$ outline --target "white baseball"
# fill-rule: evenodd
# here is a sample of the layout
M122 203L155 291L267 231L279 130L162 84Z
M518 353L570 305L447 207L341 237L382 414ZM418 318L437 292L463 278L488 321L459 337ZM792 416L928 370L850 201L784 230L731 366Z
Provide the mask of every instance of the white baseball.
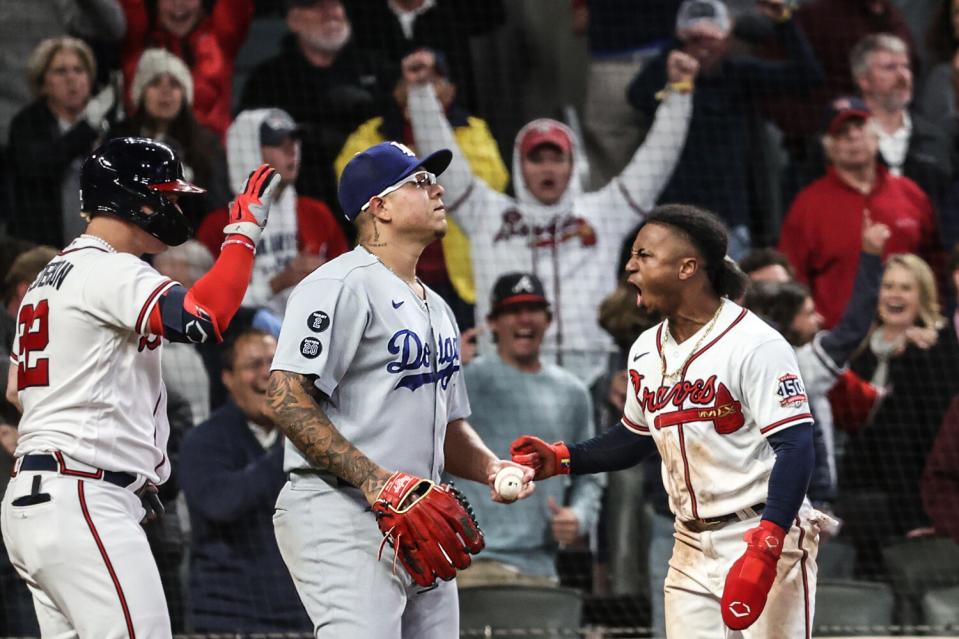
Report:
M512 466L505 466L497 472L494 481L494 489L501 498L506 501L512 501L516 500L523 486L523 471L519 468Z

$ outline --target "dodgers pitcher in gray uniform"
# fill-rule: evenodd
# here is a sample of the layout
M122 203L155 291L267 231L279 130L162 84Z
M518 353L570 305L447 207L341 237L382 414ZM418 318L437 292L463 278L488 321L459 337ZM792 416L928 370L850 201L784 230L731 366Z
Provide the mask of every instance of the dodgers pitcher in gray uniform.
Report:
M394 470L438 482L444 470L452 475L490 485L497 471L513 462L496 458L465 420L470 412L459 356L459 332L448 304L415 277L416 263L424 247L445 234L447 221L436 176L448 166L452 153L443 149L420 161L407 147L387 141L354 156L342 174L338 195L345 214L357 225L359 246L327 263L303 280L290 296L273 365L268 393L275 420L287 437L285 467L291 477L278 498L274 520L279 547L314 626L316 638L445 639L459 635L458 600L454 583L441 581L435 588L423 589L385 551L381 562L377 555L383 539L370 508ZM532 471L523 467L526 484L520 498L532 493Z

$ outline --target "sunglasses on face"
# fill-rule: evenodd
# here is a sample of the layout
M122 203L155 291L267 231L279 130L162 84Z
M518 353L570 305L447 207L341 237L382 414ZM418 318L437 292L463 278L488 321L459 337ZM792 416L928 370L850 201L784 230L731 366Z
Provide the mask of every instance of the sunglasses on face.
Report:
M422 189L426 189L436 184L437 180L436 175L427 171L419 171L411 175L388 187L370 199L360 210L364 211L368 209L373 199L377 198L382 199L406 185L411 183Z

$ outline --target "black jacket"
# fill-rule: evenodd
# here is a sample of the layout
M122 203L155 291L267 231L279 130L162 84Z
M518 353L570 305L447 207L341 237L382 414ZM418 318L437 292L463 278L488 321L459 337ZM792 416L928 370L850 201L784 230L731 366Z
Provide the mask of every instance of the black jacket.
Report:
M179 472L180 484L189 506L193 541L190 583L190 600L194 629L199 632L238 632L243 633L309 631L311 626L280 554L273 529L272 518L275 502L286 480L283 470L283 438L265 451L249 428L245 416L233 401L229 401L207 420L187 434L180 447Z
M403 56L419 48L429 48L443 53L448 61L451 81L456 82L461 101L471 113L478 112L477 88L474 79L470 39L490 32L505 22L505 9L503 0L441 0L428 10L417 16L413 24L412 37L407 39L396 16L385 1L351 0L346 3L352 25L355 43L361 49L374 52L398 65Z
M840 489L879 490L887 495L895 516L889 523L890 530L877 530L877 534L900 534L915 528L929 525L929 520L923 512L920 496L920 479L924 466L952 397L959 391L959 344L951 321L940 331L938 343L930 349L923 350L911 345L900 355L890 360L889 373L890 394L882 400L871 424L866 425L848 441L843 458L839 463ZM871 379L878 362L871 350L865 349L851 361L850 368L864 379Z
M8 164L11 174L14 205L14 211L8 222L8 230L10 234L23 239L60 248L66 244L63 234L61 193L64 174L73 160L84 157L93 150L98 137L97 131L82 119L65 133L61 134L56 118L47 106L45 99L39 98L18 112L11 121Z
M775 29L789 56L787 61L771 61L750 56L730 55L723 59L714 70L697 76L693 98L693 111L684 148L672 177L660 196L659 202L684 202L705 207L716 212L731 226L750 224L753 208L750 198L749 168L751 120L756 117L753 105L762 97L787 93L799 98L823 80L822 70L803 33L791 19ZM666 63L670 52L669 48L651 61L632 81L626 93L631 105L651 119L659 103L655 96L667 83Z
M288 34L283 41L280 53L256 66L245 83L240 102L240 110L277 107L288 112L303 129L302 168L296 185L298 193L325 201L332 207L337 208L336 181L333 164L347 137L362 123L382 112L391 95L396 72L374 55L359 51L350 43L340 53L331 67L323 68L310 64L300 51L294 36Z

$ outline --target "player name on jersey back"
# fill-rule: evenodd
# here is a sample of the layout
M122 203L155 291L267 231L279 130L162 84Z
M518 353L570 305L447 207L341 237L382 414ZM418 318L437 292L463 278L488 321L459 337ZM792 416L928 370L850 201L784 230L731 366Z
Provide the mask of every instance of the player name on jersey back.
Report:
M31 291L37 288L45 286L51 286L59 290L64 281L74 268L74 264L59 257L57 257L44 267L40 272L34 281L28 288L27 291Z
M113 252L108 244L90 236L81 236L45 266L29 287L19 308L12 358L17 368L17 384L23 409L17 455L58 450L69 457L96 468L140 474L158 483L170 474L165 452L169 429L166 413L166 395L161 376L159 338L149 332L149 317L158 300L174 283L133 254Z

